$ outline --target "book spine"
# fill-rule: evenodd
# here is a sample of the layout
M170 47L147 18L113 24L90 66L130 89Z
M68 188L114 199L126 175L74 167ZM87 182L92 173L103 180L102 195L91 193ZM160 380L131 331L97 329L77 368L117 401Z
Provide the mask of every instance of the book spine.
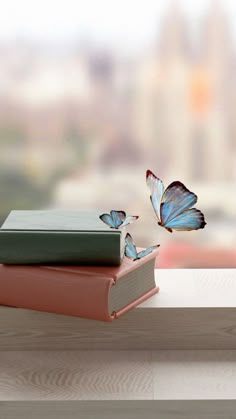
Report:
M137 306L145 301L152 296L159 292L159 287L156 287L145 293L138 298L122 308L118 310L112 312L111 315L112 320L120 318L120 317L128 312Z
M29 231L0 230L0 263L9 264L44 264L55 263L59 264L109 265L120 265L122 258L122 252L121 248L122 242L121 233L117 231L105 232L85 232Z
M109 312L109 297L110 289L113 283L113 279L95 275L81 273L81 274L66 270L66 267L59 271L49 267L24 266L22 265L16 266L0 265L0 305L3 305L15 307L80 317L97 320L108 321L113 320Z

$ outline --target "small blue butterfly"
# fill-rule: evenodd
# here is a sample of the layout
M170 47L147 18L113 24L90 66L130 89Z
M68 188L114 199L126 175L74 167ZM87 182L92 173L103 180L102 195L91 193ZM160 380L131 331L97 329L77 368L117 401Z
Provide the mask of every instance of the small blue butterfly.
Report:
M121 227L123 227L133 222L140 217L138 216L126 216L126 215L125 211L117 210L112 210L111 209L110 214L103 214L99 216L100 219L111 228L117 229Z
M153 249L157 248L161 245L157 245L150 247L146 248L146 249L139 252L137 252L137 249L134 243L133 242L132 236L128 233L127 232L125 239L125 256L135 261L140 259L146 256L151 253L152 253Z
M170 232L174 230L179 231L187 231L200 229L204 228L206 224L203 213L199 210L191 207L197 202L197 195L187 189L184 184L178 181L173 182L165 189L162 181L149 170L146 171L146 181L151 193L150 197L159 225L165 228Z

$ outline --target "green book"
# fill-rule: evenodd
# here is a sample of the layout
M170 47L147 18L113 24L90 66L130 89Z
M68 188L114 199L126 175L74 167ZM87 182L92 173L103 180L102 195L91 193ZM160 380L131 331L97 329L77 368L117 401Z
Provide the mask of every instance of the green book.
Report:
M15 210L10 213L0 229L0 263L9 264L63 264L86 265L120 265L124 254L124 243L125 229L112 229L102 222L99 217L104 211L41 210Z

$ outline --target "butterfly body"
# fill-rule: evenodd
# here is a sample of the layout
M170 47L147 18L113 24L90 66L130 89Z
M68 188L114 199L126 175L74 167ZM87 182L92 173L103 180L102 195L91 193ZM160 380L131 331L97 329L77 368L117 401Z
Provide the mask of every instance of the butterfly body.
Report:
M158 225L165 228L168 232L172 233L173 231L173 229L172 229L168 227L167 227L160 222L158 222Z
M134 261L141 259L151 253L154 249L159 247L159 245L155 245L147 248L138 252L136 247L133 241L132 236L128 233L127 232L125 239L125 256L133 260Z
M150 199L157 218L158 224L163 227L169 232L173 232L173 230L180 231L187 231L202 229L206 224L203 213L199 210L193 207L197 201L197 195L192 192L182 183L178 181L172 182L165 190L163 183L154 173L147 169L146 176L147 185L151 191Z
M111 228L116 229L118 229L127 225L133 222L140 217L136 216L126 216L126 212L122 210L112 210L111 209L110 214L105 213L99 216L100 219Z

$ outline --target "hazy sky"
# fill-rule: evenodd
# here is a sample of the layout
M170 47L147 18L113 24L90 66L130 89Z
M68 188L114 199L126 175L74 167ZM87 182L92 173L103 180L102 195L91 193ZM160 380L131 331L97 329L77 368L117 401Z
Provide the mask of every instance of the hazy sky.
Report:
M23 38L51 42L62 42L75 39L86 39L107 45L116 45L131 48L143 46L155 36L157 32L158 25L165 11L169 8L172 1L164 0L0 0L0 40ZM191 24L197 23L203 14L207 11L208 7L215 0L179 0L184 12L188 17ZM236 0L223 0L223 5L232 22L236 22Z

